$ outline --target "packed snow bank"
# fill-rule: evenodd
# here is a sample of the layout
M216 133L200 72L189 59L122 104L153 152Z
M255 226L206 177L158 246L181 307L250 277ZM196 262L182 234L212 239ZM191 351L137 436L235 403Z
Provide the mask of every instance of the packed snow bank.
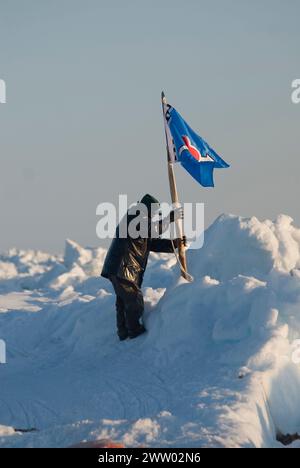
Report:
M231 215L221 215L205 233L205 247L197 251L190 251L189 258L189 263L192 273L197 277L207 275L217 279L224 280L240 275L254 276L259 279L264 278L273 268L285 272L289 272L294 268L300 268L300 229L295 228L292 224L293 220L289 216L279 215L274 222L268 220L261 222L256 218L243 218Z
M119 441L128 446L197 447L205 446L248 447L279 447L275 433L300 433L300 353L295 340L300 338L300 276L298 272L300 253L300 230L293 226L291 218L281 215L274 222L223 215L206 232L203 250L189 252L188 258L195 280L191 285L178 279L178 272L172 255L151 255L144 285L146 306L145 320L148 333L136 340L120 343L115 336L114 297L109 282L98 276L106 253L104 249L85 249L68 239L63 257L31 252L11 251L0 259L9 266L3 268L0 291L0 336L7 344L7 364L0 366L0 423L3 427L38 428L39 432L24 434L9 433L0 438L0 446L67 446L86 440L107 439Z

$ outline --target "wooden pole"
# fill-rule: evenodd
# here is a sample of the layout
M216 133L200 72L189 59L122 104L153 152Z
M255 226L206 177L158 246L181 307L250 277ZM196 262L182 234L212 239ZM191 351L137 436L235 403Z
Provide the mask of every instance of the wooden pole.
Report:
M170 189L172 203L176 206L176 204L179 204L179 200L174 170L174 165L170 153L170 143L167 132L167 125L165 113L165 107L167 104L167 102L163 91L161 97L162 101L162 105L164 120L166 137L166 141L168 161L168 174ZM180 263L182 268L181 272L181 276L190 281L190 276L187 271L187 266L185 250L185 246L181 243L178 247L178 254ZM183 224L181 219L176 221L177 233L182 240L184 234L183 229Z

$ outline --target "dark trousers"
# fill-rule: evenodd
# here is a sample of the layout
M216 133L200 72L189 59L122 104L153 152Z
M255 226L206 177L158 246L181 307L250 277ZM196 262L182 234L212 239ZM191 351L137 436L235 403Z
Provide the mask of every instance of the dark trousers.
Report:
M134 334L139 329L140 325L139 321L142 316L144 308L144 302L141 289L133 283L114 276L110 278L116 295L116 304L117 326L119 336Z

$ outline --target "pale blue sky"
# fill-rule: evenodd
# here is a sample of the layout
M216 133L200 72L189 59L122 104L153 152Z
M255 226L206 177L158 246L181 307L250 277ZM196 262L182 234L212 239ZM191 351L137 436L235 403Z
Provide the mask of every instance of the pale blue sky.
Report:
M215 171L216 189L203 189L179 167L176 172L181 200L206 202L206 223L211 222L218 214L225 212L271 218L282 212L289 214L300 224L299 201L299 135L300 107L291 103L291 81L300 77L299 49L300 45L300 0L256 0L162 0L158 1L110 0L0 0L0 77L7 83L7 104L0 106L1 157L0 188L1 251L11 246L40 248L55 251L62 250L65 237L69 237L85 245L101 245L95 234L97 204L103 201L116 201L119 193L128 193L131 203L147 191L164 200L169 199L164 138L160 104L160 91L164 89L168 99L194 128L231 164L231 169Z

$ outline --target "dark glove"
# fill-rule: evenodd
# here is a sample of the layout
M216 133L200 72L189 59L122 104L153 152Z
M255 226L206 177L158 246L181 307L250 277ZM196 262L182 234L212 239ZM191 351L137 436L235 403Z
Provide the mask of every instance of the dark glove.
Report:
M177 246L178 248L181 243L185 248L187 245L187 239L185 235L181 238L178 238L177 241Z

